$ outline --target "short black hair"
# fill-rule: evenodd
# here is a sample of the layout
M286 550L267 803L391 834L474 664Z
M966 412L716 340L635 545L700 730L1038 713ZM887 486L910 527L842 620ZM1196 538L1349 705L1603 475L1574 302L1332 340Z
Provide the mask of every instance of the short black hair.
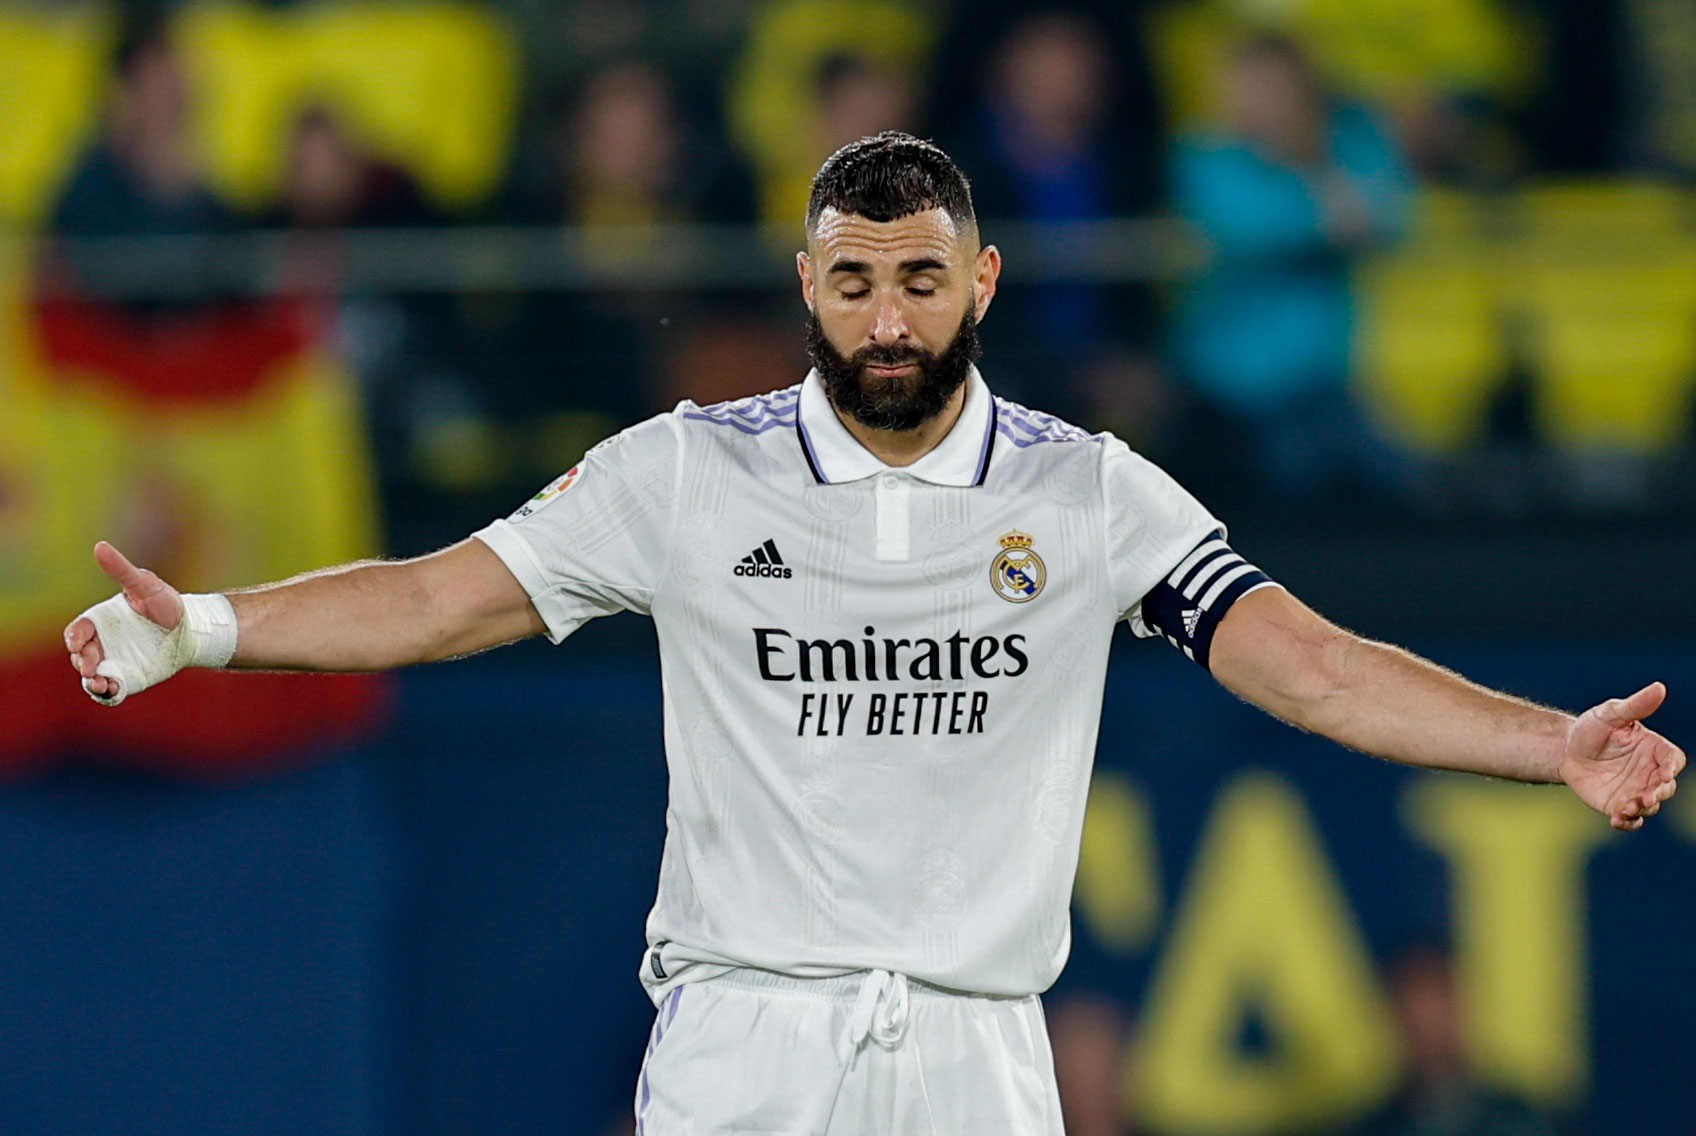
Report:
M823 210L830 208L883 223L935 208L944 210L961 230L977 224L967 179L947 154L930 142L899 131L886 131L843 146L823 163L812 182L805 222L810 234Z

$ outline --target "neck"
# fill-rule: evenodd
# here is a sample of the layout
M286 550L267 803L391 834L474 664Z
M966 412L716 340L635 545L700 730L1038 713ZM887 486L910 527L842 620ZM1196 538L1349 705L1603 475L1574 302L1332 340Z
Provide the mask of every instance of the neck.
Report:
M939 413L910 431L892 431L869 427L832 406L838 418L853 437L884 464L895 467L904 467L914 464L937 446L953 427L961 415L971 381L963 382Z

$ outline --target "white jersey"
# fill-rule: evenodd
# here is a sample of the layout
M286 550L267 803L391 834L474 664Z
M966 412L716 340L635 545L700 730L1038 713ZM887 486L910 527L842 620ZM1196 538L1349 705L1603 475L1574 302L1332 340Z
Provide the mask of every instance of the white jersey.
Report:
M705 408L689 402L607 440L513 515L477 533L523 584L556 642L593 617L628 609L653 616L660 644L670 796L657 900L649 918L642 976L656 1002L678 983L746 966L809 978L880 968L960 991L1016 995L1042 992L1058 975L1071 945L1068 916L1113 626L1122 617L1147 636L1141 601L1215 546L1223 526L1170 478L1117 440L995 398L974 370L961 417L939 446L908 468L888 467L857 443L835 415L816 374L788 390ZM1194 621L1203 594L1194 593L1173 621Z

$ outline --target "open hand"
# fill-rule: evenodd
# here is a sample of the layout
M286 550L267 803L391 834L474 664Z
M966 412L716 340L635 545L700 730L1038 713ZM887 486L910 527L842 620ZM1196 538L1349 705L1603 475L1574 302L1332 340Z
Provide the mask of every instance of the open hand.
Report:
M1641 723L1663 703L1667 688L1657 681L1624 699L1614 699L1597 705L1574 720L1569 730L1560 770L1561 777L1586 804L1607 816L1615 829L1634 832L1676 792L1676 779L1687 761L1682 750Z
M102 541L95 546L94 556L101 569L119 586L126 601L134 611L166 631L174 629L183 617L184 606L180 593L150 571L137 568L125 556L109 543ZM114 679L96 672L106 655L94 622L83 615L66 627L64 635L72 664L82 678L84 687L90 694L104 698L116 695L120 684Z

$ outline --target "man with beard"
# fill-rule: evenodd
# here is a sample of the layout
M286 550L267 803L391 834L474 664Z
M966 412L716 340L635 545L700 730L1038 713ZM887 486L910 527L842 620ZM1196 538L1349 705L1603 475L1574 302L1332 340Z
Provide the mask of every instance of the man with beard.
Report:
M1068 912L1112 628L1123 617L1142 636L1162 635L1232 691L1303 727L1392 760L1568 785L1621 830L1637 829L1673 792L1684 754L1639 723L1665 696L1660 683L1574 717L1493 693L1396 649L1357 638L1324 621L1229 548L1221 524L1168 477L1117 441L993 397L975 367L977 325L996 294L1000 255L980 241L965 179L941 150L906 135L884 134L846 146L823 165L813 186L799 268L815 371L788 390L707 408L688 403L606 441L515 513L445 551L406 562L357 564L229 596L182 596L102 543L95 555L124 590L71 623L66 640L88 693L113 704L188 665L366 671L455 656L539 633L557 641L596 616L632 609L655 618L663 664L670 799L665 850L639 971L658 1009L636 1096L637 1130L647 1136L744 1132L1060 1134L1060 1112L1039 999L1069 953Z

